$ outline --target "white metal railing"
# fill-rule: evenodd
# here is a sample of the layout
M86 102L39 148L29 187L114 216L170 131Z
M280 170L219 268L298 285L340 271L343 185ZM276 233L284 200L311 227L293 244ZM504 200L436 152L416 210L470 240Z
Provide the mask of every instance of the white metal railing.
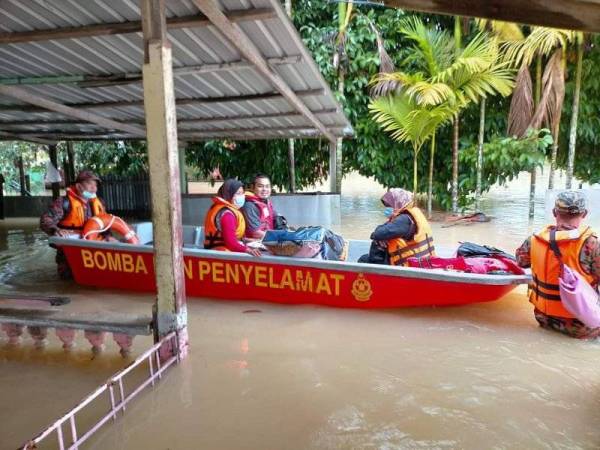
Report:
M101 427L112 418L116 421L118 412L124 412L129 401L150 384L154 386L156 379L160 379L164 371L173 364L180 361L180 352L177 332L171 332L137 358L125 368L113 376L106 382L85 398L72 409L34 438L23 445L20 449L27 450L36 449L38 444L55 432L57 437L60 450L71 449L76 449L87 440ZM75 419L75 415L104 393L108 392L110 399L110 410L94 425L79 437ZM128 395L124 393L123 378L134 369L148 360L149 370L149 376ZM161 348L166 345L172 345L174 355L165 361L161 362L160 353ZM71 443L66 445L62 426L68 421L71 433ZM116 385L118 388L118 401L116 401L115 392Z

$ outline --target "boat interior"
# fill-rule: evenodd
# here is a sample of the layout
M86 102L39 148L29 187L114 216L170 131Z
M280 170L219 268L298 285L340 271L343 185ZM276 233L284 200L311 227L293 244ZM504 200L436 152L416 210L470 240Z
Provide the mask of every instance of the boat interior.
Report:
M183 225L183 238L184 248L195 249L203 249L204 235L204 226ZM348 255L346 261L351 262L357 262L360 256L369 252L370 241L366 240L349 240L349 246ZM142 245L153 245L152 222L142 222L135 225L134 229L139 238Z

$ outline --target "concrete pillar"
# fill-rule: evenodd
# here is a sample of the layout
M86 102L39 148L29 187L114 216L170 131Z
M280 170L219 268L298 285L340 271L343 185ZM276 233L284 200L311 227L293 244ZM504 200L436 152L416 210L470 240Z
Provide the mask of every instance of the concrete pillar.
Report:
M146 128L154 236L154 262L156 275L157 297L154 307L155 340L173 331L178 331L181 357L187 352L187 318L183 263L182 223L181 218L181 197L176 112L172 70L171 47L167 39L164 0L141 0L145 56L143 71L143 81ZM166 356L173 353L173 349L166 349L161 355Z

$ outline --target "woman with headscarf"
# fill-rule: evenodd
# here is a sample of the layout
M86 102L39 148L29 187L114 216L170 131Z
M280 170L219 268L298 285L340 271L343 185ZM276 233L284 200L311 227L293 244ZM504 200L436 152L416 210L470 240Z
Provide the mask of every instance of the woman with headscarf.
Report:
M224 251L241 252L250 254L254 256L260 256L260 251L249 247L244 244L242 240L245 233L246 224L243 216L239 209L244 205L245 199L243 184L239 180L233 179L227 179L220 188L216 196L212 198L213 203L207 213L205 220L205 233L204 248L208 249Z
M381 202L385 206L384 215L389 218L387 222L377 227L369 238L373 240L369 254L362 257L358 262L364 262L405 266L409 257L426 257L435 256L431 227L421 210L414 205L412 193L403 189L392 188L382 196Z

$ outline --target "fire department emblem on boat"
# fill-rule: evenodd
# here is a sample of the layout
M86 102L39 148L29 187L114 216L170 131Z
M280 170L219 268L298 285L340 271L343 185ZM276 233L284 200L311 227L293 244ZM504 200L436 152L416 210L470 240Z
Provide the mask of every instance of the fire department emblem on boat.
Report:
M357 277L353 282L351 292L354 297L357 301L364 302L369 301L372 295L372 290L370 282L366 278L363 273L359 273Z

